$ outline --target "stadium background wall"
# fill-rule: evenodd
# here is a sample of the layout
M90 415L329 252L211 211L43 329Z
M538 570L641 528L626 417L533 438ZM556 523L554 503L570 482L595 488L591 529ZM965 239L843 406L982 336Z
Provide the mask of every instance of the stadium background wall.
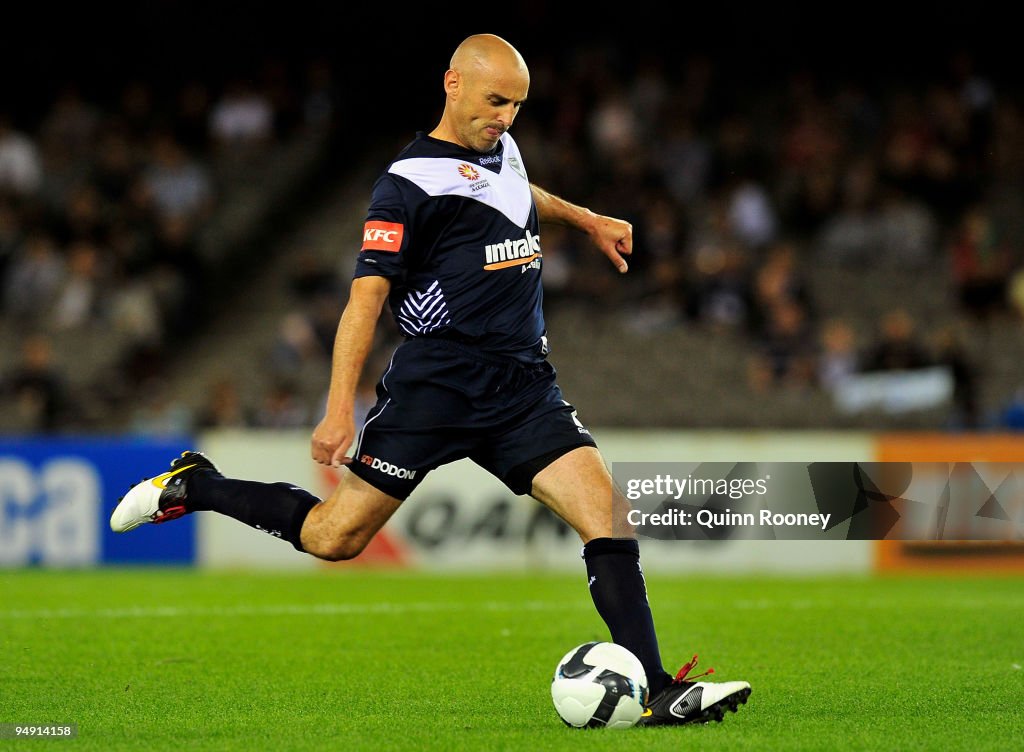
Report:
M106 439L14 439L0 442L0 567L85 567L110 564L164 564L224 568L307 569L334 566L392 566L444 571L493 569L518 570L576 570L579 566L579 541L566 527L529 498L516 497L473 463L459 462L433 472L358 560L330 566L293 550L287 543L257 533L231 519L209 514L188 517L161 528L146 527L126 535L111 534L106 522L119 494L146 468L159 469L181 448L194 445L209 453L227 475L266 481L288 480L325 496L333 484L333 471L309 462L306 432L217 431L174 440ZM954 456L947 436L855 433L705 432L600 430L594 431L608 461L784 462L789 461L1008 461L1024 457L1024 439L1007 437L956 438ZM1016 544L985 546L858 541L644 541L644 560L647 570L668 572L855 573L900 570L946 573L952 570L1024 571L1024 552Z

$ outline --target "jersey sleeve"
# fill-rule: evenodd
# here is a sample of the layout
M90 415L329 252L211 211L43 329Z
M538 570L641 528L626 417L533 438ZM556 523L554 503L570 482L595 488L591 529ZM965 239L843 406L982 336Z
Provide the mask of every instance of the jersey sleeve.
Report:
M362 244L357 260L354 277L377 276L400 280L404 279L409 263L409 251L412 234L411 220L414 210L411 198L393 175L385 174L375 184L372 192L370 206L363 229Z

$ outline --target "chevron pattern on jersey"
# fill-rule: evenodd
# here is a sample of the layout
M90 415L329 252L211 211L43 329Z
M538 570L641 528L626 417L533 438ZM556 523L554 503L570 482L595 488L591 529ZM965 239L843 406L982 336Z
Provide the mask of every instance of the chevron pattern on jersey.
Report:
M432 285L425 291L411 290L406 297L399 310L397 316L400 327L405 334L412 336L425 334L447 325L451 321L445 300L438 281L434 281Z

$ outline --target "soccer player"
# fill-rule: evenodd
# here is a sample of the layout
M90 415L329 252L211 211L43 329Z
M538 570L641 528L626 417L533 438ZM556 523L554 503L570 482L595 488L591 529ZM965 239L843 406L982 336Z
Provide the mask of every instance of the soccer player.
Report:
M332 495L323 502L298 487L225 478L200 452L185 452L166 473L132 487L112 514L111 528L122 533L147 522L162 523L188 513L211 509L291 542L296 549L330 561L355 558L431 469L467 456L493 474L517 494L530 494L571 525L581 537L591 595L614 640L638 656L649 679L649 699L642 723L653 725L715 720L747 700L748 682L699 683L686 677L696 657L673 678L662 666L636 539L623 521L629 505L615 487L595 442L555 383L542 311L540 223L556 223L582 230L621 273L632 250L631 225L572 204L529 183L524 160L508 131L527 97L530 73L520 53L500 37L476 34L459 45L444 76L445 106L440 122L429 134L420 132L389 166L374 187L349 299L337 331L326 414L312 434L312 458L321 464L347 467ZM377 387L378 400L355 437L354 393L385 299L406 339L396 350Z

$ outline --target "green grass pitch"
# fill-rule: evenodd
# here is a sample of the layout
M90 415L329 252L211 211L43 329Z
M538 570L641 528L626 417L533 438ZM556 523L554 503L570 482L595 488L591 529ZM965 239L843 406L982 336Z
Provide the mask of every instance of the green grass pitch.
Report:
M1020 579L856 578L786 579L649 576L649 587L664 656L673 669L697 652L721 679L748 679L754 690L748 704L720 724L675 728L577 731L562 726L551 705L548 682L558 658L577 643L608 637L589 600L582 566L578 577L530 575L446 576L355 571L295 575L152 570L0 573L0 723L78 723L77 740L0 741L0 747L45 746L81 750L400 750L551 750L1010 749L1024 744L1024 584Z

